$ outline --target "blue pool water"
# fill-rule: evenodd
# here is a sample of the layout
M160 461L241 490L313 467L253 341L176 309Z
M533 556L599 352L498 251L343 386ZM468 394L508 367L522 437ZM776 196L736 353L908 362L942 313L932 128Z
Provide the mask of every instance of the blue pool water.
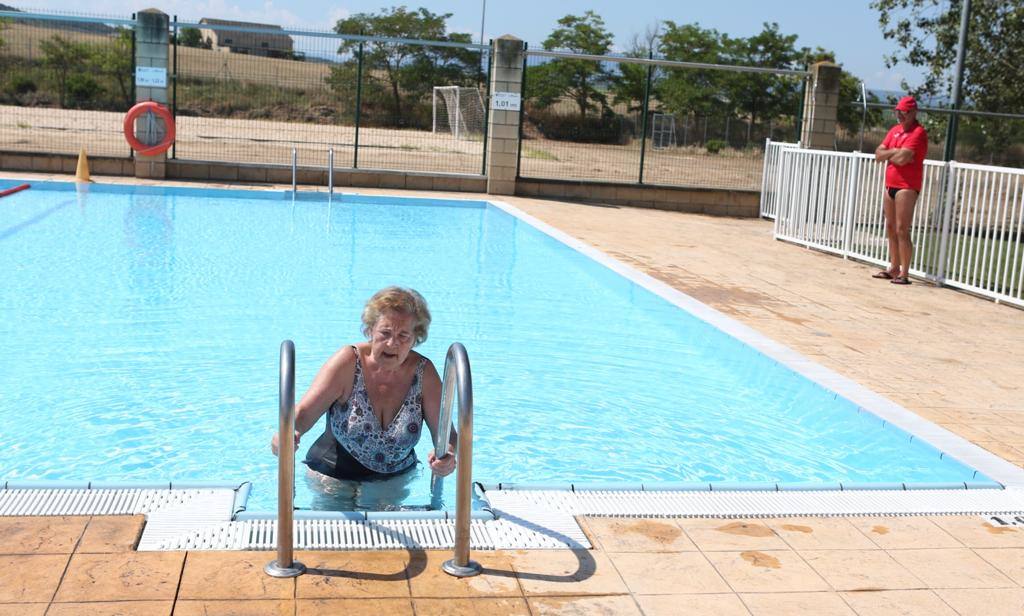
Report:
M428 299L434 318L429 340L419 349L441 367L448 344L461 340L471 356L476 409L474 478L481 482L660 481L747 482L959 482L974 479L974 471L881 421L648 291L497 208L482 203L344 196L329 203L324 196L293 199L282 193L93 186L85 193L63 184L41 184L0 201L0 335L6 357L0 376L0 480L63 479L128 481L253 480L249 510L273 510L277 465L267 446L276 424L278 351L282 339L295 340L299 396L324 360L342 345L359 340L361 306L375 290L390 283L415 287ZM367 486L327 498L305 478L300 465L296 504L302 507L381 507L396 489L407 507L429 503L428 475L421 472L398 486ZM322 429L323 420L300 446L299 459ZM424 461L429 447L425 438L416 450Z

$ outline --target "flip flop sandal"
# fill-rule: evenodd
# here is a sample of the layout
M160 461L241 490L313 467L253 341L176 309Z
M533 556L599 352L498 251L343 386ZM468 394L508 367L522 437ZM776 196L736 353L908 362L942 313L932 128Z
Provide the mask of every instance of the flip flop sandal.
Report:
M891 280L895 277L888 271L883 270L876 273L872 275L872 278L881 279L887 279Z
M908 277L904 276L900 276L892 278L891 283L901 285L908 285L912 284Z

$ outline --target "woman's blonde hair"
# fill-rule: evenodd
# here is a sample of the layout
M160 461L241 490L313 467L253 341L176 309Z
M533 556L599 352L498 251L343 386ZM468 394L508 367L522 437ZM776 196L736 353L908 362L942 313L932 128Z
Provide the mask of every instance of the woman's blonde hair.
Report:
M418 292L412 289L395 286L389 286L377 292L367 301L362 314L362 333L369 338L372 330L382 313L389 311L412 317L413 321L413 331L415 339L413 346L416 346L427 340L431 316L425 300Z

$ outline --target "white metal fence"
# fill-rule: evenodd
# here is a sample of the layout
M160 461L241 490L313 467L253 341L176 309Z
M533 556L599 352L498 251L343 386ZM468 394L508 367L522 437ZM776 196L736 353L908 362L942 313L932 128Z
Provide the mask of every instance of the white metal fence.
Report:
M910 273L947 285L1024 307L1024 170L948 162L926 161L923 188L915 211L911 231L914 250ZM875 161L873 155L801 149L790 144L767 144L760 213L775 220L775 238L884 266L888 264L888 245L882 209L885 163Z
M766 141L764 160L764 170L762 176L762 182L760 204L760 215L765 218L775 219L778 203L778 188L777 183L780 177L778 173L778 167L780 160L780 151L784 148L799 148L799 143L778 142L772 141L769 137Z

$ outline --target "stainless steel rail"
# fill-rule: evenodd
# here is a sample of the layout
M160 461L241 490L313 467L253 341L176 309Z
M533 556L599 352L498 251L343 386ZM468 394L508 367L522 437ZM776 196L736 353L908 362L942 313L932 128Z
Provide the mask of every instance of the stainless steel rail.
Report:
M457 443L457 480L455 537L454 557L443 563L442 568L446 573L458 577L467 577L479 574L482 570L481 564L470 560L470 524L472 484L472 447L473 401L471 372L467 353L463 345L457 342L451 345L447 353L443 372L441 405L435 444L435 457L446 455L452 424L453 396L457 390L459 427ZM432 480L432 489L442 479L435 476Z
M329 199L332 197L334 184L333 180L334 174L334 150L332 146L328 151L328 191Z
M293 560L293 518L295 443L295 404L294 381L295 349L292 341L286 340L281 344L280 353L279 405L279 441L278 458L279 462L277 536L277 558L266 565L264 570L270 576L282 578L295 577L305 572L305 565Z
M292 151L292 159L291 163L292 179L292 191L293 197L296 193L297 185L297 148L293 146Z

